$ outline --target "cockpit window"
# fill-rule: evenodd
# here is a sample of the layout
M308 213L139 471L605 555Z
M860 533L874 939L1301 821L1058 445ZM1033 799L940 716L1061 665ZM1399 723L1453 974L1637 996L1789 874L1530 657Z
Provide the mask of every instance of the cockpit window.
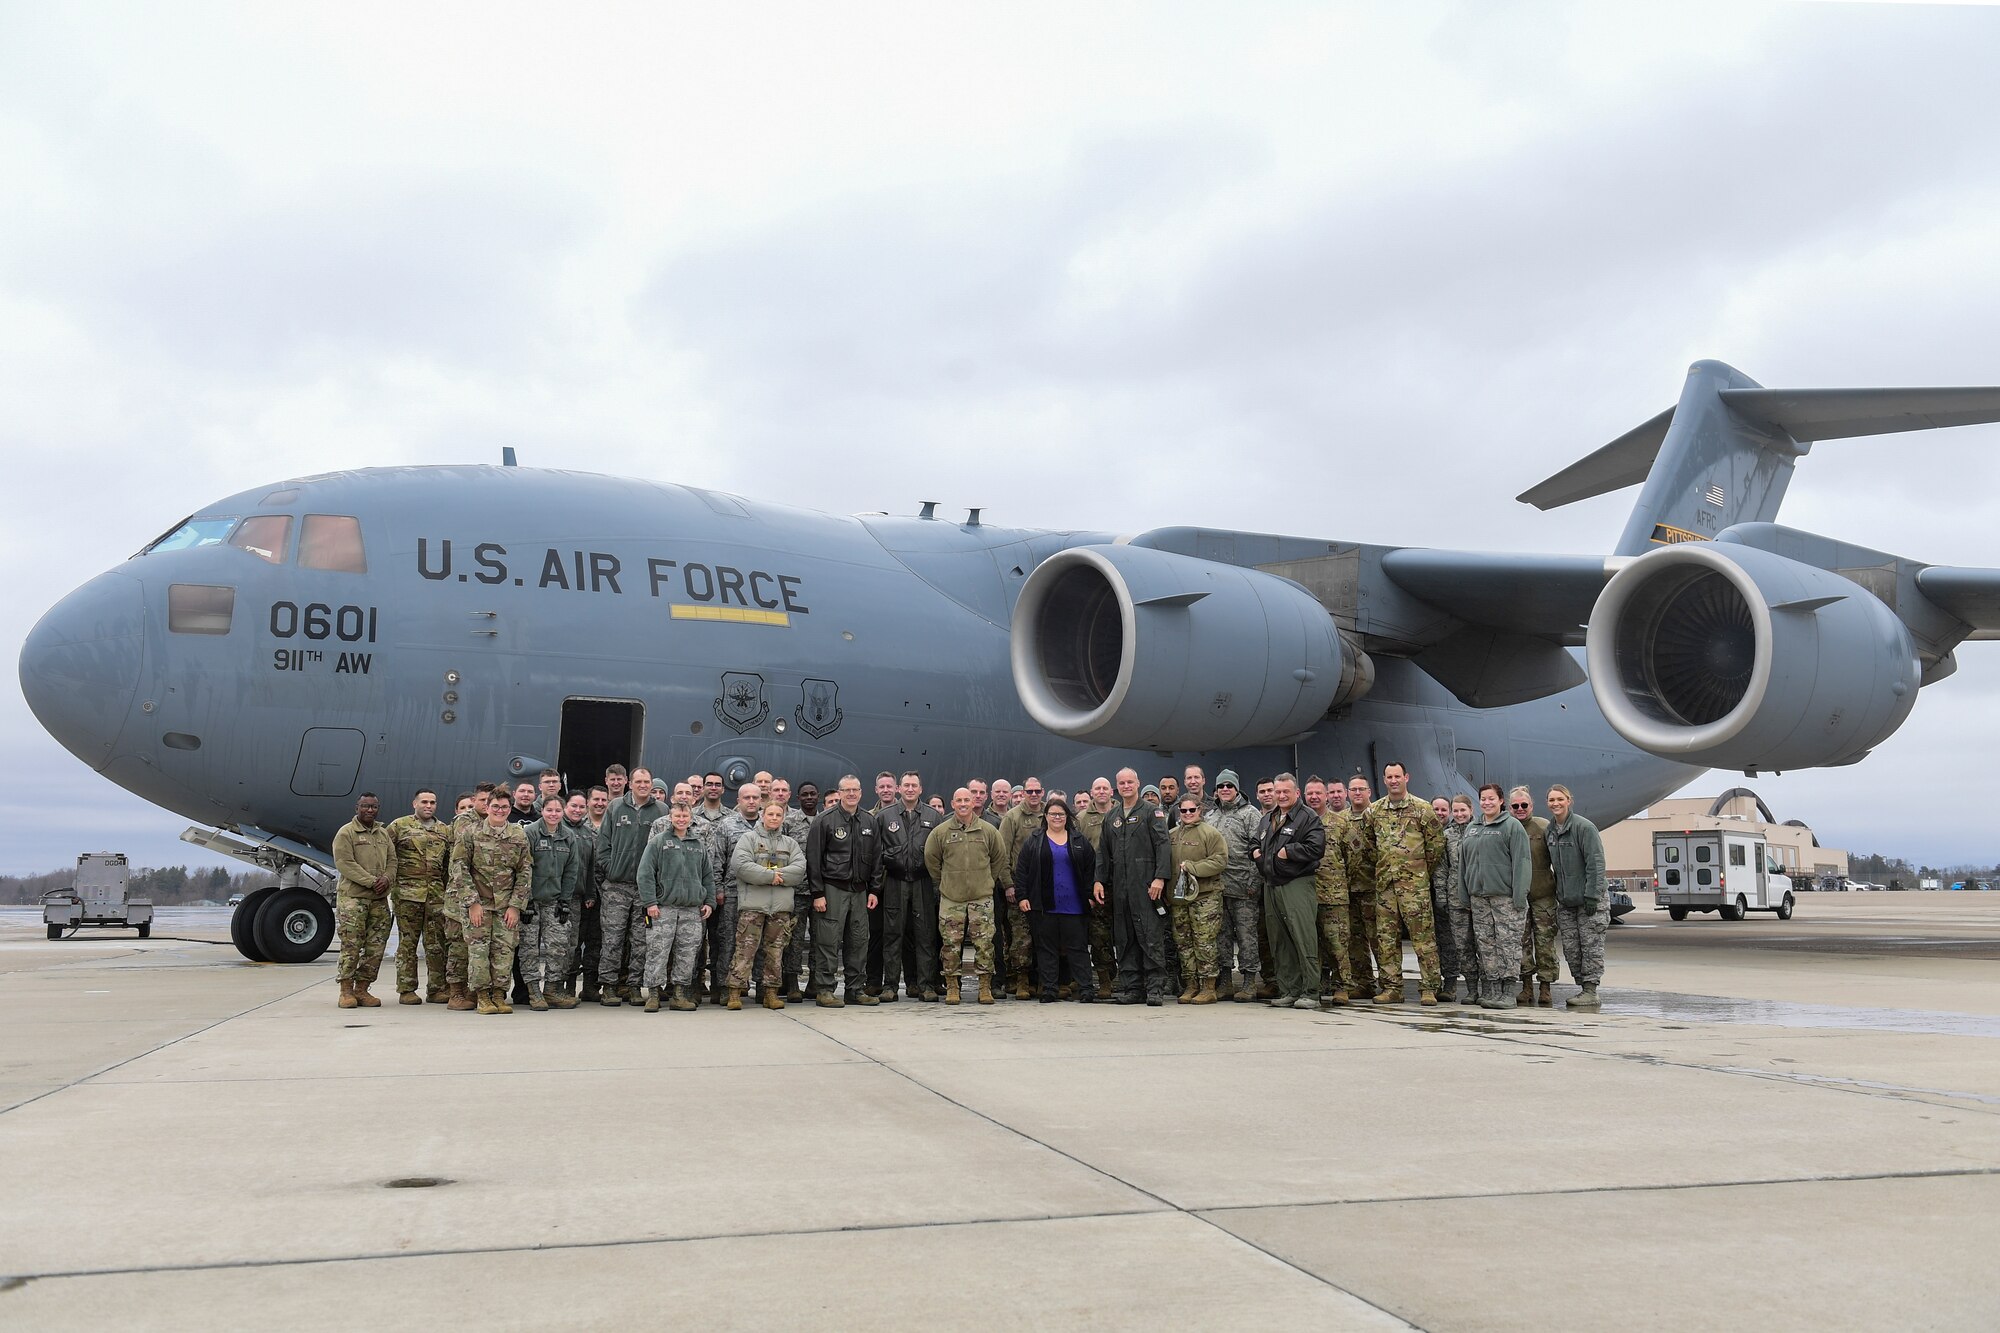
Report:
M235 592L234 588L208 585L171 584L168 591L169 629L172 633L223 635L230 633Z
M229 538L229 545L250 552L271 563L280 564L286 560L293 519L288 515L261 515L246 518Z
M223 543L237 520L233 517L204 517L188 519L146 547L143 553L189 549Z
M300 542L299 562L301 567L344 572L365 573L367 567L358 518L349 516L305 515Z

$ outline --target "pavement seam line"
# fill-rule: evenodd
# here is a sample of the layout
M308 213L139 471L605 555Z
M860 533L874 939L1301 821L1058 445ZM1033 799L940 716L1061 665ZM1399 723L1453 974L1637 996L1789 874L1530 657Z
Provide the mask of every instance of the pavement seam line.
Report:
M1418 1327L1403 1317L1313 1271L1240 1236L1204 1216L1112 1172L1042 1140L1024 1130L970 1106L929 1085L911 1073L809 1023L800 1025L936 1098L1007 1133L1013 1135L1134 1192L1156 1201L1165 1209L1217 1231L1230 1240L1343 1295L1414 1328Z
M211 1031L223 1025L294 997L324 982L327 978L317 977L305 985L235 1013L226 1015L192 1031L187 1032L41 1093L1 1109L0 1115L6 1115L83 1084L180 1043Z
M1027 1214L799 1229L702 1233L679 1236L625 1237L598 1240L415 1250L367 1251L345 1254L238 1260L222 1260L0 1275L0 1281L33 1281L291 1267L355 1262L492 1255L547 1253L730 1241L885 1233L925 1229L1174 1216L1179 1209L1130 1209L1058 1214Z

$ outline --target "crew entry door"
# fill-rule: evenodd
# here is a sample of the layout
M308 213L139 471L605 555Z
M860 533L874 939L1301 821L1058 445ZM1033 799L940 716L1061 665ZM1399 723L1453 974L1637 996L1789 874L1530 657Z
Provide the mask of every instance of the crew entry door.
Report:
M557 767L568 790L577 790L602 782L606 767L616 763L631 768L641 761L643 733L643 705L637 701L571 697L563 702L558 745Z

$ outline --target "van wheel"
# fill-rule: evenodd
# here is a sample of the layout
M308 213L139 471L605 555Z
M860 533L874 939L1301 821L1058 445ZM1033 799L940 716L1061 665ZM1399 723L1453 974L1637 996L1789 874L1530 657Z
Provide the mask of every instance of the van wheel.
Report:
M1688 908L1680 906L1673 906L1668 909L1670 917L1673 921L1682 921L1686 919L1688 915Z
M1732 921L1744 919L1747 911L1747 905L1743 896L1739 895L1733 905L1725 904L1719 908L1719 913L1722 919Z
M1794 910L1794 897L1788 892L1775 912L1779 920L1791 920Z

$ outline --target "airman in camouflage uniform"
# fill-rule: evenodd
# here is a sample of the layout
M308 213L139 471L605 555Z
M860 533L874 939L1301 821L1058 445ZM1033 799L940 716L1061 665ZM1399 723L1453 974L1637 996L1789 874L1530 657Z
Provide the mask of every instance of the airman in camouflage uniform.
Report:
M1116 962L1112 924L1113 910L1109 903L1097 903L1092 895L1086 894L1086 924L1088 944L1095 980L1095 993L1101 1000L1110 996L1116 972ZM1088 802L1079 801L1074 824L1090 843L1094 854L1101 856L1102 832L1114 795L1110 781L1099 776L1091 785Z
M762 787L754 782L745 784L738 790L736 807L711 823L705 832L697 831L691 822L689 835L697 838L707 851L710 864L710 883L715 894L714 909L704 924L708 997L720 1004L735 953L735 939L740 906L737 883L728 870L735 848L743 836L759 826L763 797ZM697 977L697 994L701 986Z
M1456 842L1449 798L1439 795L1430 802L1445 840L1445 856L1439 866L1433 868L1431 879L1432 911L1436 944L1440 965L1441 988L1438 996L1446 1003L1454 1001L1460 971L1449 913L1447 888L1455 871Z
M1372 799L1372 789L1367 779L1357 777L1348 782L1348 808L1327 822L1328 842L1340 841L1348 891L1348 951L1354 995L1374 994L1377 963L1375 956L1377 901L1375 875L1375 851L1365 815Z
M599 976L600 1004L616 1008L621 1000L635 1005L641 1002L639 991L645 963L646 940L642 932L643 911L639 899L638 868L654 825L668 815L668 803L655 799L650 770L634 769L627 793L612 800L598 836L597 858L603 872L599 896L600 939Z
M447 864L451 845L449 827L436 818L437 795L428 789L419 789L413 801L413 812L391 822L387 828L396 852L397 872L393 900L398 942L396 968L400 1003L444 1002L451 980L444 933ZM424 958L428 994L418 997L418 957L420 944Z
M1228 990L1236 1001L1253 1002L1262 980L1260 948L1262 882L1252 853L1258 848L1257 830L1260 817L1256 807L1241 796L1239 777L1233 769L1223 769L1217 776L1217 796L1204 819L1223 836L1228 858L1223 876L1221 907L1225 924L1218 937L1218 999ZM1244 973L1239 984L1231 974L1239 966Z
M462 800L450 828L444 895L444 926L449 994L447 1008L453 1011L472 1011L475 1007L468 982L468 964L463 907L450 892L452 876L463 840L474 828L485 822L494 787L492 783L481 783L471 796L469 806Z
M355 818L337 831L333 843L333 860L339 876L336 903L336 923L341 945L338 973L340 984L339 1008L376 1007L381 1003L367 991L378 973L392 919L388 896L396 884L396 853L387 829L376 822L380 803L374 793L364 793L357 802Z
M1004 855L1002 883L1007 904L1012 907L1016 901L1013 871L1021 846L1031 837L1041 835L1045 825L1042 809L1045 787L1039 778L1031 777L1021 787L1021 801L1002 816L999 828ZM1004 929L1006 965L1014 981L1016 1001L1033 998L1035 984L1034 950L1031 931L1026 917L1017 910L1006 914Z
M1463 883L1461 846L1472 811L1472 798L1462 793L1453 797L1450 803L1451 818L1444 826L1447 849L1447 868L1441 888L1444 909L1439 928L1441 937L1448 933L1453 943L1452 961L1447 967L1447 998L1457 999L1457 984L1450 973L1453 967L1465 983L1463 1004L1476 1004L1479 997L1480 975L1468 896Z
M1514 787L1508 797L1509 812L1521 822L1529 839L1532 861L1532 874L1522 941L1519 1005L1552 1006L1552 988L1558 976L1557 951L1558 932L1556 887L1547 844L1548 820L1532 814L1532 797L1526 787ZM1536 984L1539 979L1539 998Z
M1407 769L1393 761L1383 769L1388 794L1371 805L1366 814L1376 855L1377 919L1376 954L1380 970L1377 1004L1403 1002L1401 934L1407 929L1419 962L1422 1005L1436 1005L1441 982L1431 893L1434 876L1442 870L1445 854L1442 828L1430 803L1407 792Z
M491 801L487 821L470 829L456 846L450 890L465 922L469 980L479 1014L511 1014L510 982L522 908L531 890L533 861L523 828L510 820L508 802Z
M1217 943L1222 921L1222 877L1230 859L1224 835L1203 820L1199 795L1186 795L1177 799L1176 822L1168 836L1173 885L1177 888L1185 875L1194 878L1195 897L1187 902L1171 894L1170 917L1182 965L1183 986L1178 1003L1205 1004L1216 1003Z
M794 886L793 905L793 926L784 948L782 998L789 1000L804 999L804 991L800 983L801 974L810 970L810 919L813 915L810 898L804 896L807 887L801 883ZM769 797L786 806L781 830L803 847L810 830L810 817L799 807L790 804L792 788L785 778L774 778Z
M532 862L530 895L522 913L521 970L528 990L530 1009L575 1008L576 1001L563 992L563 982L580 920L583 879L590 858L582 839L562 820L562 805L556 797L543 798L543 818L526 828Z
M1564 785L1551 788L1547 800L1553 816L1546 837L1556 885L1558 930L1573 979L1580 987L1580 993L1566 1000L1567 1008L1594 1011L1602 1008L1597 992L1604 968L1604 941L1609 922L1609 895L1605 877L1605 858L1601 838L1594 823L1572 812L1572 796Z
M1331 987L1323 997L1323 1007L1347 1005L1355 994L1354 962L1350 949L1350 895L1347 871L1347 843L1334 834L1340 816L1328 816L1326 852L1315 871L1316 920L1323 988Z
M994 941L993 890L1001 883L1003 847L997 829L978 816L970 789L961 786L952 797L953 818L933 829L925 842L926 869L939 890L940 962L945 987L944 1004L959 1005L964 946L969 939L973 943L981 1004L993 1004Z

